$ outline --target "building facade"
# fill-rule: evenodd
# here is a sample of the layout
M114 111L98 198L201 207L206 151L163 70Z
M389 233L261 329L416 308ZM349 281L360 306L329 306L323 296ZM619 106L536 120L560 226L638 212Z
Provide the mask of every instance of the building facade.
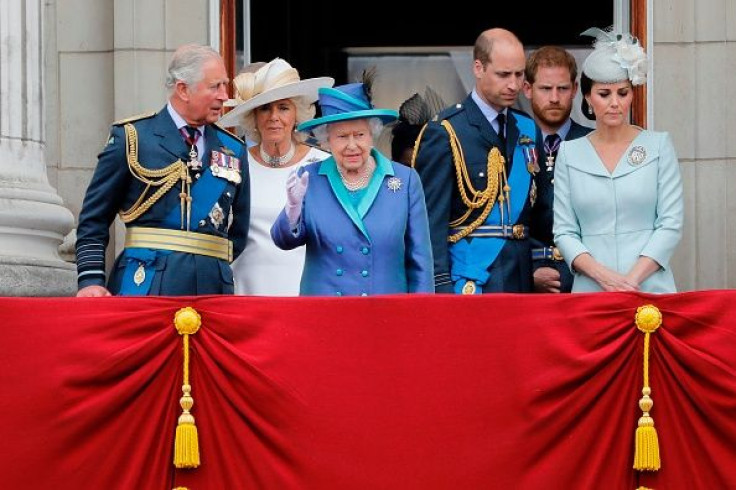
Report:
M212 0L6 0L0 7L0 198L5 204L0 211L0 271L11 271L12 281L0 275L0 295L72 295L76 289L73 262L74 228L84 193L113 120L164 107L167 98L164 83L167 63L175 47L188 42L207 43L219 49L221 6L232 2ZM680 159L686 196L686 218L683 239L672 262L679 290L736 288L736 137L736 85L728 81L736 77L736 0L647 0L647 42L653 62L647 93L648 128L671 132ZM122 246L122 227L119 223L108 253L111 259ZM45 287L53 275L53 288Z

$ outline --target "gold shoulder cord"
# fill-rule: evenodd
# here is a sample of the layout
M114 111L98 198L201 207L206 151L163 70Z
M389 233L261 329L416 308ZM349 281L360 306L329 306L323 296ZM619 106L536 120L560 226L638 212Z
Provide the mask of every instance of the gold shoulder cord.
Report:
M417 137L415 141L410 162L411 167L414 168L416 167L416 158L418 154L419 146L420 141L427 126L427 124L425 123Z
M469 208L461 217L449 223L451 228L463 225L474 209L484 208L481 215L459 232L448 236L448 242L455 243L470 234L484 222L490 213L496 201L500 202L501 222L503 222L503 203L507 201L510 188L508 184L503 157L497 148L493 147L488 153L487 162L487 185L483 191L479 191L474 188L467 170L462 149L456 134L449 121L443 120L441 124L448 133L456 175L458 188L462 201Z
M120 212L120 217L124 223L132 222L143 214L179 181L182 181L182 190L180 194L182 209L182 229L184 229L184 209L187 208L187 218L186 223L188 228L191 200L189 193L189 187L191 183L186 164L179 160L161 169L151 170L142 166L138 159L137 153L138 149L137 132L134 126L129 123L124 126L126 137L126 150L127 162L131 173L135 178L144 183L146 187L137 200L129 209ZM149 190L152 186L160 188L146 199Z

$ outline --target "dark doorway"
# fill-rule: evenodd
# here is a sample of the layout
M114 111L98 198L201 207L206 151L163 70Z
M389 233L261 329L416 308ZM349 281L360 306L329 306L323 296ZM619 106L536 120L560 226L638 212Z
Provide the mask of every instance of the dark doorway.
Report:
M579 33L592 26L604 28L613 24L613 2L573 0L565 2L482 2L465 0L446 2L444 9L430 8L423 2L403 2L399 0L374 0L360 5L326 1L315 2L290 0L250 0L251 20L250 25L251 61L267 61L280 56L299 69L302 78L328 75L333 76L338 84L347 82L347 56L343 49L350 47L427 47L472 46L477 36L482 30L492 27L503 27L515 32L527 47L545 44L557 44L569 46L589 46L592 39L579 37ZM242 39L241 25L236 39Z

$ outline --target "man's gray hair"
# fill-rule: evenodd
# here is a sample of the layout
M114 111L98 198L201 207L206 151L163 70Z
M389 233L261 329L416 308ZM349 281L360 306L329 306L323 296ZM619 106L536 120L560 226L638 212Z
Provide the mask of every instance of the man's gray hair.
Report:
M193 87L203 79L203 66L208 60L220 58L220 54L209 46L194 44L187 44L178 48L173 55L169 65L166 80L166 88L171 92L175 86L177 81L182 81L191 87Z

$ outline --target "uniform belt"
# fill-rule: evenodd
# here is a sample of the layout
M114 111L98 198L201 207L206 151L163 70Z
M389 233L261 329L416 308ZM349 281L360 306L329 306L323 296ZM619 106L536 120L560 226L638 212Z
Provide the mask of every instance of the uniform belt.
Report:
M532 248L532 260L547 260L560 261L565 260L557 247L553 247L549 247L539 248Z
M529 227L519 224L515 224L513 225L482 225L477 228L467 236L472 237L489 237L511 239L517 240L526 239L529 234ZM452 229L455 234L467 227L457 227Z
M233 255L232 242L226 238L194 232L146 227L132 227L127 229L125 243L125 248L145 248L189 253L213 257L231 262Z

